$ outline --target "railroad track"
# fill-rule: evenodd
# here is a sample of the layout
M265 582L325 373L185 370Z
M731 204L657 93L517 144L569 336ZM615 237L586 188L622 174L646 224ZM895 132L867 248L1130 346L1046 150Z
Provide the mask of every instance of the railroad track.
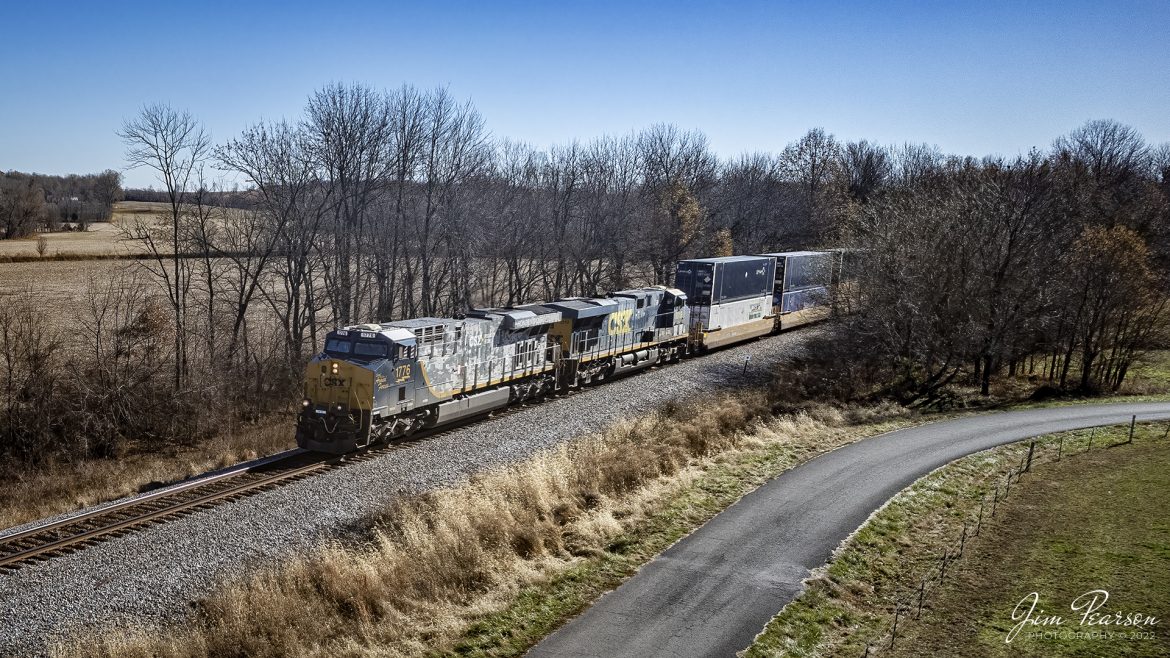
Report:
M290 456L245 469L230 471L184 483L87 513L6 536L0 538L0 570L11 571L30 564L46 561L146 527L201 511L340 466L343 460L326 458L308 453L298 453Z

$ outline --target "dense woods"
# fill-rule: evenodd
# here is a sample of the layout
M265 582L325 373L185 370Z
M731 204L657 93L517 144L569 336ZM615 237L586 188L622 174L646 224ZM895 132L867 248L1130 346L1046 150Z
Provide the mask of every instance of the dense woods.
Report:
M950 384L971 384L987 396L996 374L1026 374L1045 383L1047 390L1117 391L1138 351L1162 344L1170 232L1165 149L1151 150L1133 130L1109 121L1092 121L1057 141L1049 153L1033 153L1015 160L927 157L904 158L897 168L879 167L878 186L864 198L845 188L850 197L839 225L843 242L865 253L856 266L860 282L841 303L857 312L839 319L841 340L822 347L822 360L833 365L827 378L841 395L889 394L908 404L946 403Z
M167 220L127 226L127 235L147 246L146 278L94 283L90 307L67 334L44 319L38 299L24 299L0 309L0 455L29 462L59 455L117 454L131 441L162 443L213 434L226 418L245 419L285 408L295 399L302 365L328 327L357 322L460 313L472 305L507 305L671 281L675 260L693 256L838 246L848 248L847 268L856 285L842 289L834 330L819 333L806 362L781 377L794 396L893 397L906 404L944 404L956 386L989 393L1002 375L1029 375L1054 391L1117 390L1136 354L1161 340L1170 259L1170 145L1155 148L1127 126L1110 121L1090 121L1043 151L1012 159L949 156L930 146L842 142L821 128L811 130L779 153L748 153L721 160L701 132L665 125L542 148L493 136L477 109L444 89L378 91L362 85L335 84L313 93L299 119L258 123L215 145L195 116L163 105L150 106L121 129L130 165L155 171ZM3 204L12 203L32 178L4 182ZM243 192L227 193L219 180L237 181Z
M98 174L59 176L28 174L12 171L0 173L0 239L26 237L38 231L53 231L73 227L82 231L92 222L109 221L114 202L122 200L121 174L111 169Z

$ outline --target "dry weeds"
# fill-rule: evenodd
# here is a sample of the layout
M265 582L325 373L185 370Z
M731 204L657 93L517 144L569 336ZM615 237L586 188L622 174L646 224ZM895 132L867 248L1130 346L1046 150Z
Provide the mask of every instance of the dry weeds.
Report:
M750 391L699 406L670 405L650 417L618 425L605 432L542 454L516 466L476 477L460 486L402 500L358 528L357 546L334 543L289 564L262 571L245 580L227 584L202 601L192 622L181 628L99 631L57 651L62 656L208 656L347 655L402 656L451 651L473 624L514 604L517 594L611 550L689 488L710 469L768 451L784 453L776 460L779 469L862 436L851 424L905 413L891 407L846 411L818 408L773 418L764 394Z

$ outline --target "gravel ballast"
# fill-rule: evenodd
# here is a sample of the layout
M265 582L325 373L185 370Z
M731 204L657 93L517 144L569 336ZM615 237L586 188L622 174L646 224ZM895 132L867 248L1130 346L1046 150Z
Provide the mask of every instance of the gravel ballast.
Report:
M617 380L400 447L375 458L121 537L50 561L0 575L0 655L42 655L55 643L88 626L103 628L175 621L190 610L190 602L209 591L217 582L237 576L254 567L294 555L337 535L342 529L397 496L457 484L470 474L520 461L544 449L600 429L620 419L635 417L669 401L765 378L769 366L790 356L812 329L807 329L761 340Z

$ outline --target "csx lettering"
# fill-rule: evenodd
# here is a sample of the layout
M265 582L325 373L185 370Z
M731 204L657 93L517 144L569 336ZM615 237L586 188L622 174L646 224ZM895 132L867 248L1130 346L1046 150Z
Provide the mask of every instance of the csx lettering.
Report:
M324 379L324 385L327 387L341 387L347 385L347 380L343 378L328 377Z
M608 321L608 333L611 335L631 332L631 319L633 312L632 310L626 310L618 311L610 315Z
M410 376L410 365L401 365L395 367L395 372L396 382L399 383L409 380Z

